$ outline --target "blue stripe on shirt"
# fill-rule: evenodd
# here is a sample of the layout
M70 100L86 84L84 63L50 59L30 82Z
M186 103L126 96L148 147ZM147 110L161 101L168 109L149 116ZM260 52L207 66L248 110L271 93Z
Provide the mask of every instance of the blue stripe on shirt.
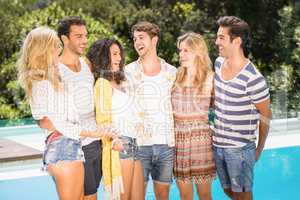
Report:
M217 120L214 127L215 131L214 138L214 143L218 146L225 147L232 146L237 147L245 145L250 142L253 142L248 137L252 135L254 136L257 126L259 118L259 113L254 104L253 103L269 98L269 91L265 79L254 66L250 61L234 79L225 82L221 78L221 71L223 59L218 58L215 63L215 99L216 115L215 120ZM241 137L233 137L229 132L241 133ZM230 140L225 142L224 143L224 138ZM235 130L237 129L243 129L241 130ZM241 142L244 145L240 145Z

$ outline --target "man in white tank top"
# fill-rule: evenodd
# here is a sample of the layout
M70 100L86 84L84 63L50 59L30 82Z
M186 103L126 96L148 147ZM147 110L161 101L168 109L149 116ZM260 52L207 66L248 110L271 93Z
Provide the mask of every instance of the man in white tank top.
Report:
M78 113L81 126L90 131L93 131L97 129L94 108L94 96L93 92L94 82L91 66L87 64L87 60L81 57L84 53L87 47L88 37L86 26L84 21L78 17L67 17L60 21L57 32L60 39L63 45L63 50L60 56L59 71L63 82L72 85L74 92L74 98L75 108ZM101 164L101 142L96 138L85 138L81 140L85 158L84 168L85 172L84 183L84 200L97 200L97 191L102 177ZM50 127L51 122L45 120L40 122L41 127Z

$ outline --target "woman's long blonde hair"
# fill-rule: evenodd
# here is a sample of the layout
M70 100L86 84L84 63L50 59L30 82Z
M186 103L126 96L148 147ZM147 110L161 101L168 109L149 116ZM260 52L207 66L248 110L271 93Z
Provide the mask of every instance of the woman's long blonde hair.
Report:
M194 63L196 71L195 77L193 85L198 88L198 93L203 93L204 85L207 78L213 73L212 68L212 63L210 59L207 46L203 37L199 34L193 32L189 32L177 38L177 48L179 48L180 43L184 41L187 45L196 55ZM178 69L175 85L180 86L182 86L182 82L183 83L187 76L187 68L185 67L180 66Z
M47 27L38 27L29 32L24 41L21 49L20 56L17 62L18 72L18 78L21 85L24 89L27 97L30 101L32 98L32 86L34 81L39 81L46 80L50 81L57 92L59 86L60 80L58 72L55 68L53 53L60 43L60 41L55 31Z

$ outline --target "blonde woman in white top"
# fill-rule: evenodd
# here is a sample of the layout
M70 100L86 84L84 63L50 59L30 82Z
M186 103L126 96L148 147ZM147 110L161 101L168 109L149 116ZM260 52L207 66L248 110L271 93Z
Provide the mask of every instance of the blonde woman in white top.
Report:
M84 131L79 124L77 114L73 102L71 85L63 85L60 80L57 67L59 56L61 50L60 45L60 41L55 31L45 27L38 27L29 32L23 44L20 57L18 61L19 79L22 86L25 89L26 95L30 103L32 113L34 120L40 120L46 117L50 119L53 125L53 131L46 131L47 137L45 141L46 145L43 157L44 166L53 177L55 183L60 200L76 200L83 199L83 187L84 173L83 164L84 158L81 147L80 137L100 137L104 135L98 131Z

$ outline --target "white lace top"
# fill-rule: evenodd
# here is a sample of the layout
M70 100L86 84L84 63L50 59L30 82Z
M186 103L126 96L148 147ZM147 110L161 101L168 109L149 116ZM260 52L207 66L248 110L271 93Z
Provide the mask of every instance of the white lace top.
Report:
M51 83L46 80L42 81L37 81L33 83L32 94L32 100L30 104L31 108L32 115L35 120L39 120L44 117L48 117L53 124L56 129L64 135L71 138L75 139L79 139L79 135L83 128L79 124L79 118L75 108L72 96L72 87L68 87L62 91L55 91ZM46 130L47 135L50 133Z

